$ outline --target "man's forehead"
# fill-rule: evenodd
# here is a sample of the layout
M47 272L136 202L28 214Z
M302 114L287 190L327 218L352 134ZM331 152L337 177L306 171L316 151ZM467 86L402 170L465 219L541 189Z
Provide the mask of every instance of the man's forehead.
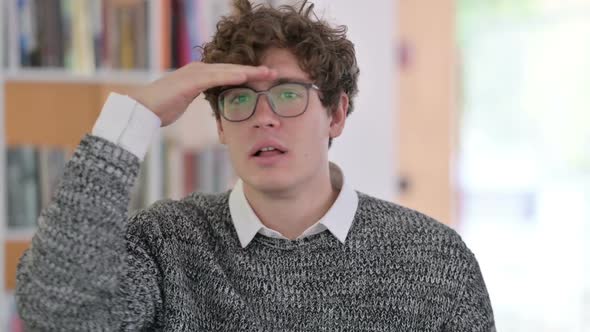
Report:
M270 48L263 53L260 59L260 64L276 70L278 71L279 77L286 76L301 74L307 76L307 74L300 66L299 60L295 54L288 49Z

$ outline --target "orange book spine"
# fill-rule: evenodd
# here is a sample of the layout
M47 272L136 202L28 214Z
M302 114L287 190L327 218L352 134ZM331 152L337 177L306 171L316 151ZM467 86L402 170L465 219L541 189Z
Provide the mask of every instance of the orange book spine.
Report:
M161 70L165 71L171 68L171 0L160 0L161 26L161 43L162 41L160 52L161 50Z

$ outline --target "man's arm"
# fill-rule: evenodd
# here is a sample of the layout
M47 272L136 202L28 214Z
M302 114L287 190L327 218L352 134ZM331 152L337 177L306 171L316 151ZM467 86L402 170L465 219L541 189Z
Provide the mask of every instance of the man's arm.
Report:
M466 269L462 272L466 274L462 277L464 281L458 292L454 310L449 314L449 319L446 323L443 330L450 332L496 332L492 308L488 293L477 261L474 255L468 250L465 264Z
M156 306L160 303L156 267L139 243L127 245L125 240L127 212L131 189L139 171L139 159L131 153L101 138L87 135L81 142L71 159L67 164L64 176L52 202L41 214L38 229L29 248L22 257L18 268L16 298L20 314L28 328L32 330L119 330L126 321L133 320L128 325L148 325L155 315ZM152 290L142 293L141 301L134 297L123 297L138 291L129 287L134 286ZM128 311L130 307L135 308L132 318Z
M268 68L226 64L207 64L195 62L187 65L133 92L131 98L114 94L110 96L98 120L92 134L85 137L66 166L65 173L51 203L41 213L38 229L29 248L22 257L18 267L16 297L19 312L29 330L83 331L106 330L140 330L161 322L162 301L160 297L158 268L150 256L150 245L143 242L148 236L142 236L141 224L150 218L146 211L135 216L127 224L127 214L131 189L139 173L140 161L147 149L153 128L173 123L183 114L191 102L203 91L211 87L244 83L249 80L273 80L277 72Z

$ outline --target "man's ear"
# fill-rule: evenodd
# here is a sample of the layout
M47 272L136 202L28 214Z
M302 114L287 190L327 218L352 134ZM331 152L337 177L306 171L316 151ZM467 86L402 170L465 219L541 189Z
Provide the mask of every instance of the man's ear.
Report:
M220 143L225 145L226 143L226 141L221 118L216 119L218 138Z
M331 115L330 128L330 137L333 138L340 136L344 128L346 120L349 104L349 100L347 94L343 92L340 96L338 104L334 109Z

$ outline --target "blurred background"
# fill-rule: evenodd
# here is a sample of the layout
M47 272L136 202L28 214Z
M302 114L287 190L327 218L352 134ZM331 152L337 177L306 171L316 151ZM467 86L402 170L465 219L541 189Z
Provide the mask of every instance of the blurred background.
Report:
M355 112L350 116L343 136L335 139L330 158L342 166L349 181L361 191L419 210L456 229L477 257L489 291L499 331L574 332L590 330L590 0L364 0L314 0L316 15L333 23L347 25L349 38L355 43L361 74ZM196 47L209 39L219 17L231 12L230 0L0 0L0 285L0 331L22 331L13 299L16 263L35 231L39 211L47 204L69 156L83 135L89 133L105 99L111 91L123 93L200 57ZM217 192L230 188L236 179L223 146L217 145L214 121L206 103L199 97L181 120L156 135L133 194L130 211L142 208L163 197L179 198L195 190ZM257 1L277 5L295 1Z

